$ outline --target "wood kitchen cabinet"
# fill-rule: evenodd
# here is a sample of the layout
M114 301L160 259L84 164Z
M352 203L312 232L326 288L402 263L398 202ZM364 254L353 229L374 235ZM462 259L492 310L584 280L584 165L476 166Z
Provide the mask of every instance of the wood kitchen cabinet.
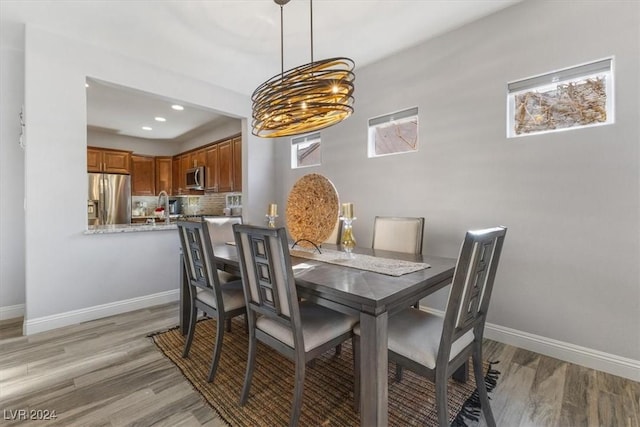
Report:
M205 149L205 161L206 165L205 180L205 191L212 192L218 192L219 182L219 175L218 171L219 165L218 144L210 146Z
M232 191L242 191L242 141L241 137L237 137L232 140L233 164L233 180Z
M189 155L189 161L190 165L189 168L193 168L206 165L206 154L204 149L193 152L192 151Z
M180 195L183 187L184 187L184 177L181 173L180 166L180 160L179 156L172 157L172 195Z
M132 196L151 196L155 195L155 158L151 156L131 155L131 192Z
M232 140L227 140L218 144L218 178L219 176L218 192L228 192L233 191L233 149Z
M94 147L87 147L87 172L109 173L130 174L131 170L131 151L117 150Z
M173 194L173 188L172 184L173 180L172 167L172 157L155 157L155 192L158 193L161 191L165 191L169 194Z

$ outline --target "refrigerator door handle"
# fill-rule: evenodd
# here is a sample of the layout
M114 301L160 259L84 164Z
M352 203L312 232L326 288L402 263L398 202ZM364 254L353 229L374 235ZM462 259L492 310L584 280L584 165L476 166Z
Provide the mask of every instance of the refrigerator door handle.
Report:
M111 202L109 199L110 195L111 197L111 192L110 183L106 176L104 179L105 186L104 184L104 221L105 225L108 222Z
M102 176L100 176L98 182L99 193L98 206L98 218L99 223L97 224L103 225L104 223L105 218L104 211L104 180Z

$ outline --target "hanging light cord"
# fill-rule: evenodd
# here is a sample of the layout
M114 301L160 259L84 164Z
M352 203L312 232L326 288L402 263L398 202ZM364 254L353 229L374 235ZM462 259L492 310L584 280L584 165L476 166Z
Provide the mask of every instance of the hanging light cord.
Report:
M284 75L284 51L283 44L284 46L283 37L283 8L284 4L280 4L281 12L281 79Z
M313 38L313 8L312 4L313 0L310 0L310 26L311 36L310 34L311 48L310 50L311 54L311 63L315 62L314 61L313 56L313 45L314 47Z

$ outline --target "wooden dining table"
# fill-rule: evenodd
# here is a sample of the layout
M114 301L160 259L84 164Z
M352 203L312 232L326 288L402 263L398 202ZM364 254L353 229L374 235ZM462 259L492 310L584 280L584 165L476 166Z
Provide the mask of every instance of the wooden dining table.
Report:
M354 248L354 257L363 254L383 258L427 263L431 267L397 277L304 258L291 256L298 296L340 312L358 316L360 321L361 339L360 365L361 369L361 426L386 426L388 422L388 391L387 320L397 311L409 307L422 298L450 284L453 277L456 259L376 250L368 248ZM239 274L238 254L235 245L219 244L214 246L215 261L220 269ZM180 319L182 331L186 333L189 311L188 286L183 274L181 286L181 309ZM322 245L330 249L341 250L337 245Z

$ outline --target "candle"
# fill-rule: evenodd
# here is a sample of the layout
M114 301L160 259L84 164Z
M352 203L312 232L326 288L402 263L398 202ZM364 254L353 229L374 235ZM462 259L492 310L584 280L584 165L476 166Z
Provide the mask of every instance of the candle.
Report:
M342 216L345 218L349 219L353 218L353 203L343 203L342 206Z
M277 204L273 203L270 203L268 209L268 216L273 216L273 217L277 216Z

